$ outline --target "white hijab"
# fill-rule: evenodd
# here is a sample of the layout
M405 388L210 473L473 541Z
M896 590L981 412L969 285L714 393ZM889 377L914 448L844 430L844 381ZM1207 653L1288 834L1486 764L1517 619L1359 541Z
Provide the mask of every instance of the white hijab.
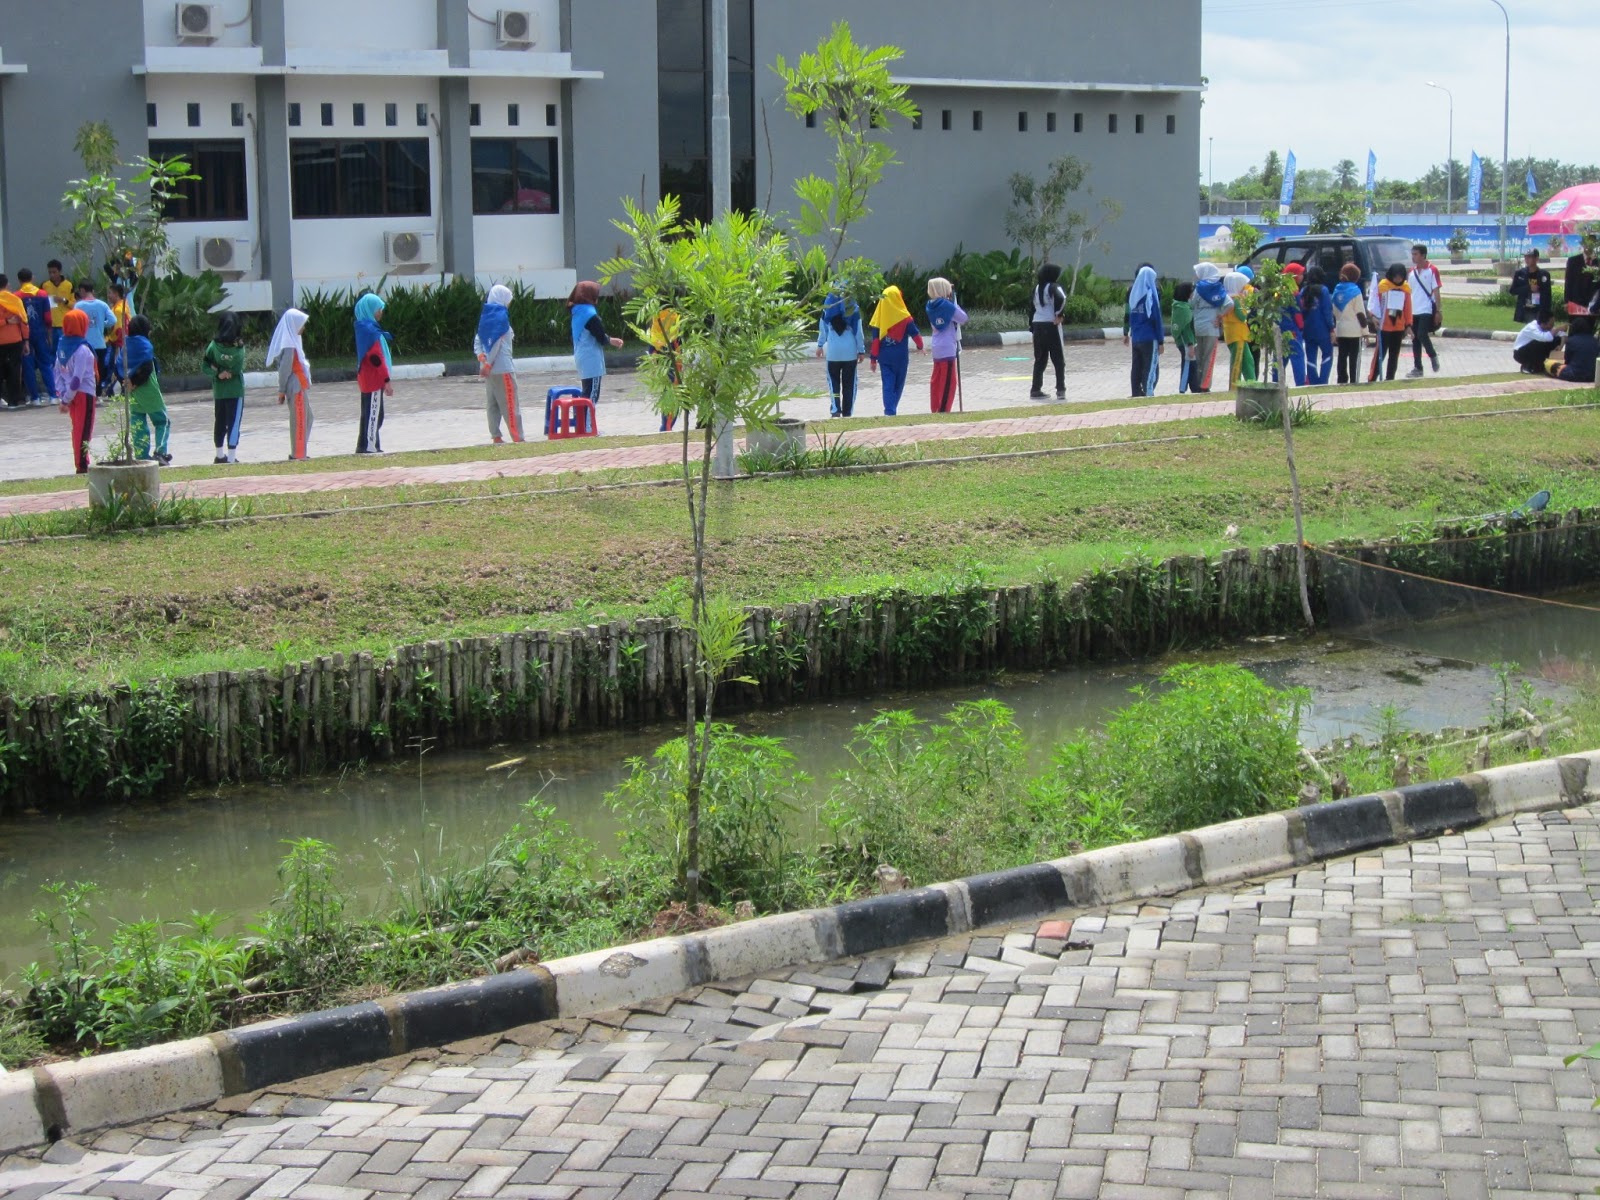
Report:
M491 287L487 295L487 303L503 306L508 306L513 297L510 289L504 285L498 284Z
M1224 289L1230 297L1238 297L1250 283L1249 277L1240 272L1235 271L1226 273L1223 278Z
M302 310L291 308L284 312L277 325L270 341L265 364L269 368L273 367L286 350L291 351L298 359L308 379L310 375L310 366L304 352L301 334L309 316Z
M1149 319L1154 319L1158 316L1160 304L1157 274L1152 267L1146 266L1139 270L1132 285L1128 303L1131 312L1143 312Z
M1196 280L1202 282L1221 279L1224 273L1216 263L1205 262L1194 265L1193 272Z

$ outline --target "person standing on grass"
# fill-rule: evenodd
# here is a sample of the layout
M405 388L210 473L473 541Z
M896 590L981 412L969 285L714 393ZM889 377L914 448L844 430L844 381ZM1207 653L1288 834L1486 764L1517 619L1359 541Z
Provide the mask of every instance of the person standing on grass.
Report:
M1059 283L1063 268L1047 261L1038 271L1035 288L1031 294L1032 313L1030 328L1032 335L1034 358L1030 399L1047 399L1043 387L1046 363L1054 366L1056 387L1055 394L1057 400L1065 399L1063 338L1062 331L1066 293Z
M857 390L859 365L866 354L866 344L860 310L854 299L836 292L830 292L825 300L819 325L816 356L825 360L830 390L830 417L852 417Z
M1423 374L1422 360L1425 349L1435 375L1440 371L1439 359L1431 337L1442 325L1442 299L1440 293L1441 277L1436 267L1428 261L1428 247L1419 243L1412 247L1412 263L1407 280L1410 290L1412 309L1413 354L1414 366L1407 378L1420 378Z
M31 269L24 267L17 271L18 285L17 292L28 314L29 340L24 349L23 368L24 380L30 404L43 405L54 401L53 359L54 355L51 334L51 302L48 294L35 284Z
M1380 336L1385 380L1395 380L1400 355L1407 335L1413 326L1412 298L1407 269L1404 264L1396 263L1389 267L1377 290L1379 307L1382 314ZM1419 369L1414 375L1422 374Z
M1324 273L1320 267L1313 266L1307 270L1299 301L1303 324L1306 382L1312 386L1324 386L1328 384L1333 368L1333 342L1336 319L1331 296L1327 287Z
M309 316L301 310L290 307L281 317L270 340L265 365L270 371L275 365L278 373L278 404L287 406L290 428L290 461L303 461L309 457L308 448L313 417L309 400L310 366L305 356L302 334Z
M110 306L96 297L93 282L82 282L77 285L77 297L76 310L84 313L88 320L87 342L95 355L99 371L99 394L109 394L117 379L114 362L109 361L107 337L116 324L116 318Z
M241 320L235 312L224 312L219 318L216 336L207 346L202 357L202 370L211 380L214 408L214 464L237 463L237 450L241 435L244 387L245 349L243 344Z
M1540 314L1551 312L1553 303L1553 284L1550 272L1540 267L1540 252L1536 249L1531 249L1524 254L1524 265L1517 270L1508 289L1509 294L1516 298L1514 320L1525 323L1535 321Z
M1153 265L1141 265L1130 289L1126 308L1124 344L1132 347L1130 375L1131 395L1136 398L1154 396L1159 376L1159 354L1165 343L1165 331L1162 318L1158 279Z
M514 335L508 309L513 293L503 285L490 287L474 339L474 351L480 365L480 376L486 380L486 410L489 430L493 444L502 444L502 417L513 444L524 440L513 352Z
M392 359L388 336L379 324L386 304L381 297L369 292L359 298L355 306L354 330L358 363L358 386L361 397L361 410L356 451L358 455L381 454L381 428L384 418L384 399L393 395L391 373Z
M968 315L957 303L952 282L942 277L933 277L928 281L927 289L929 300L926 311L931 328L930 349L933 359L933 368L930 387L932 413L949 413L954 406L958 383L957 366L961 343L961 327L968 319Z
M1553 329L1553 314L1543 314L1536 320L1528 324L1518 333L1513 346L1513 357L1522 373L1541 375L1546 373L1548 359L1561 343L1560 337Z
M30 329L27 308L22 298L10 290L8 277L0 273L0 402L8 409L27 407L27 399L23 383L23 354L30 346Z
M1360 283L1362 271L1356 263L1347 263L1340 269L1340 281L1333 290L1331 302L1335 315L1334 331L1337 341L1337 382L1342 385L1358 383L1362 341L1366 332L1374 326L1366 311L1366 303Z
M130 408L133 420L132 434L135 457L139 459L153 459L162 465L170 465L172 458L169 449L170 421L160 386L153 346L150 340L151 324L146 316L138 315L129 320L125 347L127 379L130 387Z
M89 464L88 444L93 437L98 379L98 360L87 338L91 322L88 314L74 309L64 313L63 335L57 345L55 363L55 387L61 411L71 416L71 442L76 474L87 474Z
M900 287L888 284L884 289L870 322L873 333L869 345L873 371L881 373L885 416L896 415L908 375L910 355L910 342L914 340L918 353L925 349L922 336L906 305Z
M1174 289L1170 313L1173 341L1179 357L1178 372L1178 389L1180 396L1190 391L1196 378L1195 370L1196 340L1192 302L1194 287L1190 282L1179 282Z
M1190 302L1193 314L1195 337L1194 367L1190 387L1191 392L1203 394L1210 391L1216 355L1222 339L1222 322L1234 305L1224 286L1222 269L1214 263L1201 263L1194 266L1195 283Z
M601 398L603 381L606 371L605 348L622 349L623 339L609 335L598 312L599 284L593 281L580 281L566 299L571 313L571 331L575 363L583 395L597 406Z

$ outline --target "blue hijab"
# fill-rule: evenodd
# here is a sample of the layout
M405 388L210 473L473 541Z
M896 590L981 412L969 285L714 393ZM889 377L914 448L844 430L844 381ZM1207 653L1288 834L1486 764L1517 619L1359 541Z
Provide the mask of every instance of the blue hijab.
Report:
M1332 300L1336 309L1341 312L1346 308L1351 301L1362 297L1363 292L1359 284L1348 281L1342 281L1333 287Z
M837 334L842 334L857 323L859 319L859 308L853 299L830 292L826 298L822 315Z
M56 363L64 366L68 364L78 349L88 347L88 340L82 336L67 335L63 332L56 349Z
M126 358L125 367L129 374L146 364L155 363L152 342L145 336L130 334L126 341L125 350Z
M380 348L386 368L392 366L387 336L378 324L378 316L384 309L386 303L378 296L369 292L359 298L355 305L355 338L358 361L364 359L376 344Z
M489 292L488 300L483 306L477 331L477 337L483 352L487 354L512 329L508 306L497 297L502 294L509 298L510 291L502 285L498 285Z
M944 297L937 297L930 300L926 307L926 314L933 329L938 332L948 327L954 319L957 306L952 298Z

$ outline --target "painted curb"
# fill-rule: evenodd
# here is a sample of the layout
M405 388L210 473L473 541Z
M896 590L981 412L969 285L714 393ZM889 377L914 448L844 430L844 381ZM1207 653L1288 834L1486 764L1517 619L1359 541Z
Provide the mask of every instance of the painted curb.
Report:
M547 1020L577 1017L678 993L696 985L839 957L857 957L988 926L1241 882L1322 861L1462 830L1515 814L1569 806L1600 798L1600 750L1230 822L1185 833L802 912L763 917L700 933L661 938L370 1002L247 1026L194 1039L0 1076L0 1154L26 1149L86 1130L136 1122L296 1079Z

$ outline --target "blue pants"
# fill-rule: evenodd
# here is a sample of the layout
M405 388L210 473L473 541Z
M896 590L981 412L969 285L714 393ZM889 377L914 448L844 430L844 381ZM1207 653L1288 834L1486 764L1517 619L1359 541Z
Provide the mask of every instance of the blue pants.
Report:
M37 401L43 394L55 399L53 371L54 358L49 330L39 330L30 334L29 347L32 354L23 358L23 374L30 401ZM43 379L43 388L39 387L38 379Z
M878 363L882 381L884 411L885 415L895 415L905 386L909 364L909 353L902 353L898 355L880 355Z
M1188 392L1192 379L1192 364L1188 357L1189 348L1175 343L1179 359L1178 382L1178 390L1180 395Z
M1306 362L1305 369L1307 382L1313 386L1322 386L1329 382L1333 361L1333 346L1331 337L1326 335L1321 336L1306 334L1304 353Z
M1306 377L1306 348L1301 336L1295 336L1291 342L1288 334L1285 334L1284 358L1291 371L1295 386L1304 386Z

